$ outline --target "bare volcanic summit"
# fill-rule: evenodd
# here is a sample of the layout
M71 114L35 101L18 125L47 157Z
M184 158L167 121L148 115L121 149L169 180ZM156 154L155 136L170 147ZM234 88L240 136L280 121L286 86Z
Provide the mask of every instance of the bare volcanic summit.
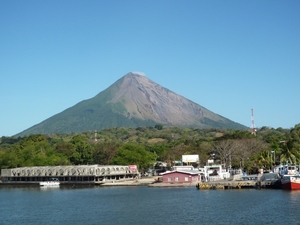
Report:
M16 135L19 136L34 134L66 133L99 130L112 127L128 127L151 126L158 124L166 126L193 127L198 128L219 128L242 129L248 129L244 126L212 112L201 106L163 87L147 78L144 74L138 73L130 72L118 80L109 87L92 98L87 100L82 101L71 107Z

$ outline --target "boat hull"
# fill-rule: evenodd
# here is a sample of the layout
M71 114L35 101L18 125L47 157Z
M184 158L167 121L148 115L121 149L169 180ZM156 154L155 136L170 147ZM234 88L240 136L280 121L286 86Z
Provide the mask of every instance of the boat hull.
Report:
M281 183L282 189L291 190L300 190L300 176L284 176L281 181Z
M42 182L39 183L41 187L42 186L47 187L45 186L50 187L59 187L60 185L60 183L58 182L49 181L46 181Z

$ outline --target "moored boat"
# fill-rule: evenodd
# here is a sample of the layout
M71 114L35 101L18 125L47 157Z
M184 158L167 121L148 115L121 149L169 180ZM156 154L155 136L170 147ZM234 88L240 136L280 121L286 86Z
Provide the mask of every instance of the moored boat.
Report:
M56 187L60 186L60 183L58 178L51 178L51 179L47 181L43 181L39 183L41 185L39 186L50 187Z
M281 175L282 176L281 181L281 185L282 189L291 190L300 190L300 175L297 166L293 165L286 165L278 168Z
M299 174L297 175L284 175L281 180L281 183L282 189L293 190L300 190L300 176Z

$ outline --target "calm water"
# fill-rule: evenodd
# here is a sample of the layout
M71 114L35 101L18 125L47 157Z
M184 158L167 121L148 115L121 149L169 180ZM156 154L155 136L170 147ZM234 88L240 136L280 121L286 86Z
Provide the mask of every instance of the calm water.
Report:
M193 187L171 188L149 188L145 186L139 187L103 187L81 188L42 188L38 187L26 188L16 188L0 187L0 224L55 224L87 224L118 224L122 225L149 224L162 224L166 225L183 224L285 224L300 224L300 191L264 190L249 189L235 190L198 190Z

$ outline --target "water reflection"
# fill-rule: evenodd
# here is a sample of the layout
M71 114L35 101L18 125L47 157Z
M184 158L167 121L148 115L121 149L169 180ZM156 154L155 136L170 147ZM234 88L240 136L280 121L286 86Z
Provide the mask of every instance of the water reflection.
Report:
M72 224L129 224L162 224L166 225L181 224L230 224L234 223L243 224L282 224L286 223L297 224L300 218L297 213L300 196L300 191L264 190L198 190L194 187L186 188L150 188L146 186L138 187L103 187L79 185L65 185L55 188L44 188L36 186L8 186L0 188L0 207L2 211L1 224L37 224L36 218L40 218L54 225L63 223Z

